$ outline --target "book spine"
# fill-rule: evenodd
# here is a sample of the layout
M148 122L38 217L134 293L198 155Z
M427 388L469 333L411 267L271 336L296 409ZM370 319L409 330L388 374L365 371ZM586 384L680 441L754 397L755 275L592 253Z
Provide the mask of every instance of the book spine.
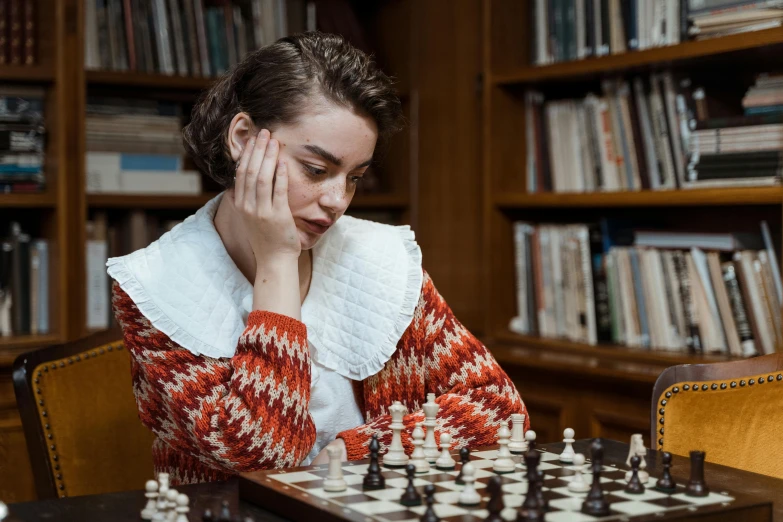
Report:
M690 353L702 353L703 349L697 316L694 302L692 296L690 279L688 273L685 257L683 253L678 251L674 253L673 258L674 266L679 283L680 293L680 298L683 304L683 308L687 333L686 341L686 345Z
M747 308L744 301L737 276L735 267L733 262L724 262L722 266L723 279L726 287L732 312L737 328L742 350L742 356L747 357L757 355L753 333L747 314Z
M0 65L5 65L9 63L9 34L10 28L8 22L9 4L10 0L0 0Z
M37 3L31 0L26 0L23 5L24 12L23 15L23 63L28 66L33 65L36 61L36 53L37 29L35 7Z
M23 57L23 23L22 4L23 0L9 0L8 26L9 30L9 63L12 65L21 65Z

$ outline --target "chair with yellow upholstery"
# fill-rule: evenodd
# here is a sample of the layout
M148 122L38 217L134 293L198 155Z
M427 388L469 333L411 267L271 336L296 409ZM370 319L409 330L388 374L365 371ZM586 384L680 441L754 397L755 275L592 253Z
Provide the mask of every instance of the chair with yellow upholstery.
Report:
M651 419L651 445L655 449L685 456L692 450L706 451L706 461L783 479L783 354L777 353L741 361L707 364L674 366L666 369L659 377L653 389Z
M103 493L144 488L145 482L154 477L151 450L153 436L140 422L132 389L129 354L123 347L119 332L109 331L74 342L42 349L19 356L14 363L13 380L39 499Z

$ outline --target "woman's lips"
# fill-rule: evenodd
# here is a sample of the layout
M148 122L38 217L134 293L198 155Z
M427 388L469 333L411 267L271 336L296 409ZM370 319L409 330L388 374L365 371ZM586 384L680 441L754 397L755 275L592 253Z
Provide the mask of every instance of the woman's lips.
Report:
M326 232L329 228L329 226L322 225L314 222L302 219L302 221L308 230L316 234L322 234Z

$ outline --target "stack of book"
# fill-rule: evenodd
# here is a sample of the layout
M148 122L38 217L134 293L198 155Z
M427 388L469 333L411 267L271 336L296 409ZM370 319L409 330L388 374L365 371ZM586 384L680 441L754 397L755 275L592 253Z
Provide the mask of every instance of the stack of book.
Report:
M314 7L306 10L302 2L291 2L300 8L289 14L286 0L139 0L132 2L120 0L85 1L85 68L92 69L139 72L201 77L211 77L223 74L249 51L259 48L289 34L289 28L296 32L314 28Z
M30 66L37 64L38 41L38 0L1 0L0 5L0 65Z
M607 80L603 82L601 95L589 94L584 98L544 102L543 94L535 91L526 92L527 188L528 193L551 192L579 192L651 190L686 188L695 185L684 178L689 159L690 125L695 109L688 81L676 82L671 73L666 72L645 78L638 77L629 82L625 80Z
M756 77L755 84L749 88L742 100L742 105L744 110L744 114L749 116L762 115L778 115L783 114L783 75L777 74L762 73Z
M43 190L45 181L44 170L45 123L44 118L44 89L2 86L0 90L0 193L37 192Z
M534 65L541 65L564 61L575 60L675 44L680 42L683 29L681 0L530 0L532 32L531 60Z
M703 39L779 27L783 22L783 1L779 0L687 0L688 6L689 36L698 40Z
M12 221L9 235L0 241L0 336L41 335L49 333L49 248L48 241L44 239L32 239L30 235L24 232L20 224Z
M100 193L139 194L199 194L201 190L201 176L197 171L183 170L184 149L182 143L179 105L151 100L137 100L129 101L99 98L88 100L86 123L87 131L87 192L91 194Z
M618 232L614 223L604 221L596 225L535 225L518 221L514 226L516 257L518 315L510 322L510 329L521 334L564 339L592 345L607 342L644 349L686 353L720 353L740 356L773 353L783 340L781 325L781 305L783 290L775 250L766 223L762 222L762 235L687 233L635 230Z

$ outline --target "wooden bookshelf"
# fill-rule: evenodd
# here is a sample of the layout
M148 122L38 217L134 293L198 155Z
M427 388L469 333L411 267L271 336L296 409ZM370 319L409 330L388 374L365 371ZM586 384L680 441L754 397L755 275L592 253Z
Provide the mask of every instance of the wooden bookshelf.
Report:
M523 93L527 86L555 99L581 96L596 87L596 80L612 76L629 76L667 69L702 72L699 80L706 90L721 91L726 77L720 72L742 68L745 75L779 70L775 57L783 51L783 27L594 58L540 66L530 66L529 1L489 0L483 3L483 31L482 150L485 334L484 339L515 382L528 408L536 432L559 440L565 427L571 426L584 436L600 436L622 439L632 433L649 433L650 398L654 382L662 370L672 365L709 363L730 360L727 355L692 355L609 345L591 345L559 339L519 335L509 330L509 322L516 314L516 273L513 230L514 221L580 223L606 218L645 217L679 228L702 227L711 231L747 231L746 227L765 218L776 233L783 229L783 186L577 193L527 193L525 102ZM742 96L735 85L726 96Z
M56 344L62 340L59 335L26 335L24 336L0 337L0 357L2 356L2 352L8 350L24 349L27 350L50 345Z
M520 208L629 207L706 206L769 205L781 204L783 200L783 187L751 187L650 191L590 193L548 193L532 194L507 192L494 194L493 199L495 205L502 208Z
M50 208L56 206L56 195L48 192L29 194L19 193L14 193L0 194L0 208Z
M774 45L783 45L783 28L772 28L764 30L708 39L699 41L687 41L680 44L575 61L556 63L551 65L522 67L512 70L494 71L489 78L492 85L528 84L542 82L561 81L579 79L590 76L604 75L608 73L654 66L675 65L701 58L727 53L736 53L742 51L753 51L763 47Z
M85 71L86 82L90 85L115 86L126 87L138 87L183 90L190 91L199 91L209 87L217 79L213 78L192 77L173 75L150 74L134 72L126 72L95 70Z
M378 193L380 194L359 194L355 196L348 209L401 209L409 206L409 197L405 194L389 193L391 194Z
M54 81L55 77L55 72L52 67L44 65L18 66L14 65L3 65L0 69L0 82L44 83Z
M202 206L211 199L217 195L217 193L207 193L198 195L137 195L115 194L91 194L87 195L87 203L90 208L102 208L106 209L119 208L129 209L136 208L159 209L196 209Z

